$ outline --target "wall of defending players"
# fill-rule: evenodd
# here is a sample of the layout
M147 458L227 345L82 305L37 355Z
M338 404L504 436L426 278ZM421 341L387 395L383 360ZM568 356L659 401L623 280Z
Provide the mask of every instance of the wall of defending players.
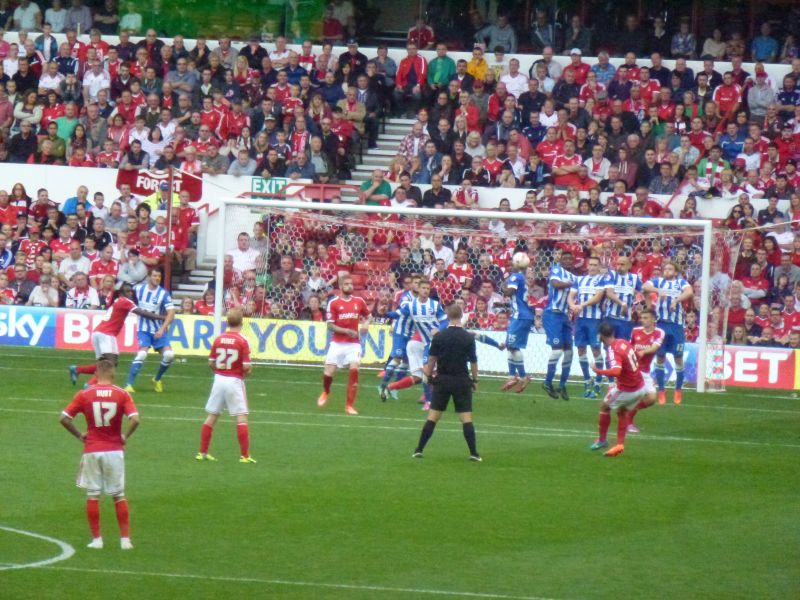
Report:
M68 350L92 350L91 333L106 313L96 311L10 306L0 306L0 345L52 348ZM250 343L253 360L311 364L322 364L326 352L328 336L325 324L320 322L246 319L242 332ZM725 346L723 375L726 385L791 390L800 389L800 352L779 348ZM177 356L207 356L213 340L213 318L203 316L177 315L169 334L171 345ZM391 348L390 327L373 325L362 340L364 364L376 366L384 364ZM527 372L537 375L545 374L548 351L543 334L532 334L524 354ZM483 344L478 344L478 357L483 373L507 374L506 356ZM124 353L136 351L136 317L129 318L118 340L120 351ZM696 382L696 344L687 344L685 358L686 382ZM504 332L486 332L499 341L505 338ZM669 379L673 379L671 358L667 358L667 372ZM577 353L573 367L578 372Z

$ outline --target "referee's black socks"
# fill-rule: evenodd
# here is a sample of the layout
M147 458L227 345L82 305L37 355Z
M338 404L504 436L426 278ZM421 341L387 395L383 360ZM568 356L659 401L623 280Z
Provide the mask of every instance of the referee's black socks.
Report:
M416 452L423 452L424 448L429 440L433 434L436 422L431 420L426 420L426 421L422 429L418 445Z
M479 456L476 448L476 436L474 426L472 422L468 422L463 424L463 434L469 448L470 454L473 456Z

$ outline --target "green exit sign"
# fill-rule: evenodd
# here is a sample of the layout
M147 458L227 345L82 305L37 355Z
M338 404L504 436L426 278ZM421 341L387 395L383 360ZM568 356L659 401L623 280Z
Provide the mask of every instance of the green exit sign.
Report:
M288 183L288 178L269 178L253 177L251 181L251 192L257 193L274 194L278 193L285 188Z

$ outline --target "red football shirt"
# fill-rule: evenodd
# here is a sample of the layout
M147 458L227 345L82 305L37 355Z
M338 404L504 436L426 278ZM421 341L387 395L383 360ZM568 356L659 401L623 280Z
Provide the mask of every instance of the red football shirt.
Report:
M640 389L644 386L644 381L639 371L638 360L631 343L621 339L616 339L607 349L607 369L613 369L620 368L619 374L614 375L618 381L616 383L619 390L625 392L635 391Z
M112 259L107 264L98 259L91 263L89 271L89 277L90 281L100 283L105 275L112 275L116 277L119 269L119 265L118 262Z
M94 329L97 332L116 337L123 329L126 318L131 311L138 307L132 300L124 296L119 296L114 302L99 325Z
M243 379L245 375L244 367L251 364L249 343L239 332L225 332L216 338L212 345L209 358L212 368L215 374Z
M360 320L369 316L369 311L365 302L362 298L356 296L352 296L348 299L338 296L330 301L327 308L327 316L326 321L331 322L336 326L356 331L358 331ZM357 343L359 338L354 338L342 333L334 332L332 336L332 341L342 343Z
M663 342L665 336L664 331L656 327L649 333L642 327L636 327L632 330L631 343L637 353L638 361L639 371L645 373L650 373L651 363L655 353L639 355L638 352L653 345L660 346Z
M72 401L62 413L73 419L77 414L82 413L86 419L88 428L84 448L84 453L115 451L124 450L124 445L122 439L122 418L123 414L129 417L139 414L130 395L122 389L114 385L105 384L93 386L78 392Z

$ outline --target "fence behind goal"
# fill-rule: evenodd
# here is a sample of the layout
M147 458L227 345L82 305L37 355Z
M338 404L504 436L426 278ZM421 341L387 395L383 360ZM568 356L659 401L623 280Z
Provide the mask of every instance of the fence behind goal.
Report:
M573 273L585 274L588 257L597 255L604 270L616 267L616 259L623 254L631 257L634 271L645 280L660 276L664 260L673 260L695 290L687 330L690 340L697 338L696 369L698 389L721 389L727 301L739 240L733 233L714 233L708 221L642 219L614 219L596 216L530 214L517 212L405 209L268 200L231 199L223 201L214 231L218 234L218 278L226 283L218 288L215 318L220 319L227 308L239 304L248 317L281 320L291 332L290 339L274 342L281 347L267 349L256 359L284 364L322 362L326 341L324 310L329 296L336 292L340 275L351 275L357 295L365 299L372 313L372 328L364 341L365 363L381 366L392 347L386 313L396 308L400 293L409 286L415 273L431 281L432 288L442 303L460 302L464 307L466 328L487 331L498 340L504 340L510 306L499 291L514 252L527 252L532 262L527 272L529 302L538 313L525 355L527 372L537 375L545 373L549 353L540 321L547 297L547 273L564 250L574 255ZM240 274L229 268L240 233L250 233L256 268ZM484 374L507 373L507 353L479 344L479 365ZM652 299L641 295L634 306L633 319ZM285 350L303 347L299 353Z

